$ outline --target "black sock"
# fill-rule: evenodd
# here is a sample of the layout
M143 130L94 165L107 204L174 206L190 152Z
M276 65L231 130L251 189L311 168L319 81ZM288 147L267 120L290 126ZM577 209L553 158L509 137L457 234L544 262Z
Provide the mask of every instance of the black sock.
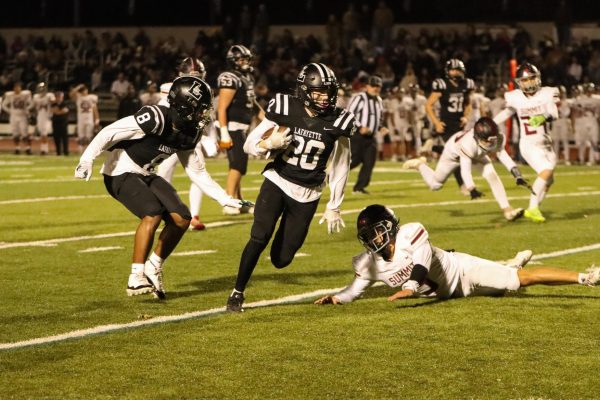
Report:
M244 248L241 259L237 278L235 288L238 292L243 292L255 268L261 254L266 247L266 245L255 241L251 239Z

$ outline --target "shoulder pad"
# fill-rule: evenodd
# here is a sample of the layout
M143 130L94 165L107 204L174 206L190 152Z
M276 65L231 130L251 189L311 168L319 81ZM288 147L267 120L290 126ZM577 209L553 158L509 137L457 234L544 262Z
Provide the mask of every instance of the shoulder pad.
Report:
M352 258L352 262L355 272L356 276L366 279L370 279L370 274L369 270L372 265L373 261L373 256L368 252L364 252L357 255Z
M161 136L168 121L168 108L163 106L150 105L148 106L144 106L134 114L136 122L142 131L146 134L156 135Z
M336 119L333 124L334 127L339 129L342 135L347 137L351 137L355 133L357 129L355 117L353 113L347 110L343 109L335 109L340 113Z
M432 91L435 91L440 92L446 89L447 86L446 85L445 81L442 79L435 79L432 84Z
M218 76L217 80L217 84L218 88L225 88L238 89L241 85L241 81L238 76L231 72L223 72Z
M428 233L425 229L423 225L419 223L406 223L408 224L401 225L399 231L398 235L411 247L417 247L424 243L428 242Z
M266 112L272 114L274 114L286 116L290 114L290 104L291 96L279 93L276 93L275 97L270 100L268 104Z

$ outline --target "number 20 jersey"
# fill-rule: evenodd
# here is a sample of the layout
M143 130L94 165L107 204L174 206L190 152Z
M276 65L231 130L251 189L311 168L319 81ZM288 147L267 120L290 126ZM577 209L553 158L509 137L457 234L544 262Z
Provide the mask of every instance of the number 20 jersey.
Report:
M278 94L269 103L266 113L266 118L282 126L288 127L293 137L293 141L287 149L276 156L273 162L269 163L265 170L273 168L283 178L298 185L310 188L321 186L324 182L326 175L325 171L328 160L335 147L335 143L341 136L350 137L356 131L355 118L352 113L336 107L330 114L310 117L305 109L303 102L299 98L288 95Z

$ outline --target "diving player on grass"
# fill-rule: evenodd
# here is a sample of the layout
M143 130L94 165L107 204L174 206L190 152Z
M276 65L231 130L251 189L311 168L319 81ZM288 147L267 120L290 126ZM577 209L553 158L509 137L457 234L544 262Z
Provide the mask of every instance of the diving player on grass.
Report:
M106 188L111 195L141 220L135 234L132 265L127 287L127 294L131 296L152 292L159 298L165 298L162 275L163 263L176 246L189 226L191 217L189 209L182 201L174 188L163 178L155 174L156 167L164 160L176 153L191 180L205 193L223 206L241 207L240 201L232 198L212 179L206 170L203 155L197 148L197 144L209 119L212 102L211 88L204 81L196 77L187 76L174 79L168 95L169 108L162 106L144 106L135 115L123 118L104 128L93 140L83 154L75 171L75 178L90 180L93 161L104 151L110 152L101 170ZM162 220L165 224L153 253L148 258L154 239L154 235Z
M329 234L340 229L344 224L340 214L340 206L342 202L350 165L350 137L356 131L354 114L336 107L338 83L334 74L325 64L311 63L303 67L297 78L297 96L277 94L267 108L266 117L251 133L245 143L244 150L251 155L264 155L268 152L276 152L275 159L265 167L263 174L265 178L255 204L254 219L249 240L242 253L235 287L228 299L227 311L243 312L244 291L261 254L268 244L280 219L279 227L271 246L271 262L278 269L288 266L303 243L316 210L325 184L327 162L331 159L329 178L331 196L321 222L327 221ZM267 138L264 134L273 128L273 133Z
M392 210L382 205L370 205L361 211L357 221L358 239L367 250L352 259L355 277L352 283L337 294L325 296L315 301L315 304L342 304L351 302L361 296L366 289L378 281L400 290L388 297L389 301L410 297L435 297L443 299L476 296L499 296L519 288L538 284L547 285L563 285L578 284L586 286L596 286L600 281L600 267L591 267L587 273L583 273L548 267L530 269L522 269L532 256L531 251L527 250L517 253L516 257L505 265L464 253L443 250L430 244L428 233L420 223L409 223L401 225Z

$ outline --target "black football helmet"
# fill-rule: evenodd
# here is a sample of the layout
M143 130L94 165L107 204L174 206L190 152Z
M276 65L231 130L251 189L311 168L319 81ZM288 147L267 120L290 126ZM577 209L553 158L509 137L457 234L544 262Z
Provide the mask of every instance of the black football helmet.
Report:
M376 204L368 206L359 213L357 221L357 235L358 239L364 247L373 252L381 254L384 258L389 261L393 255L390 250L388 245L394 241L399 228L399 221L392 210L382 205Z
M212 93L211 89L207 83L197 77L191 76L184 76L174 79L167 98L171 109L175 111L174 120L175 124L180 130L189 127L193 127L201 131L210 121L210 113L212 106Z
M337 98L339 85L336 77L332 70L324 64L320 63L311 63L304 66L297 77L297 95L303 102L305 106L320 115L325 114L335 109ZM327 95L326 99L322 101L317 101L313 98L312 91L325 91Z
M179 69L179 76L195 76L203 80L205 79L206 75L206 70L204 65L199 59L191 57L187 57L182 60L179 66L178 71Z
M446 77L451 80L457 81L461 81L465 79L466 75L466 69L464 63L460 59L452 58L447 61L444 69ZM456 73L451 73L451 71L459 71Z
M515 81L523 93L530 95L535 94L541 87L541 74L538 68L534 65L526 62L522 64L518 67L516 72Z
M486 151L497 151L502 144L502 138L499 132L497 125L492 118L486 117L481 117L475 124L473 130L475 139L479 147Z
M230 68L244 73L253 71L252 63L253 55L251 51L245 46L240 44L236 44L229 48L226 56L226 60ZM247 60L247 63L240 63L241 60Z

